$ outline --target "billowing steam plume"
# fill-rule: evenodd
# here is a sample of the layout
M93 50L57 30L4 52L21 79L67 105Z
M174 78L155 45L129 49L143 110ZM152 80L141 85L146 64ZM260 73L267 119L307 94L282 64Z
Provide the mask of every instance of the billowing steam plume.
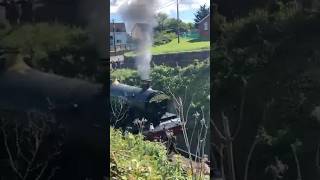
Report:
M157 0L127 0L119 7L119 11L123 20L124 20L129 31L131 31L134 26L138 24L139 33L137 33L137 41L138 45L137 50L137 55L135 63L139 74L142 79L149 79L150 71L150 64L152 57L151 52L151 48L153 40L153 29L156 25L155 15L157 8Z

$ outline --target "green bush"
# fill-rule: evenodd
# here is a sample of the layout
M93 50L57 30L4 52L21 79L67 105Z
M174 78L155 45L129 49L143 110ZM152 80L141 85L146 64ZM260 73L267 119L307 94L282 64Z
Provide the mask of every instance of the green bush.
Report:
M84 36L84 32L79 28L74 28L57 24L39 23L41 24L30 25L32 24L25 25L20 27L16 29L11 29L13 31L3 38L2 43L6 46L18 48L25 54L28 54L34 51L34 58L42 58L46 56L48 51L53 51L60 50L66 47L76 45L74 42L76 38L80 38Z
M176 95L182 96L186 94L187 99L186 102L191 102L193 107L190 114L192 114L192 111L199 111L203 105L205 109L205 112L209 112L210 108L209 93L210 95L210 63L208 58L206 61L200 62L196 61L192 64L186 67L182 68L171 67L162 65L153 67L151 71L152 86L154 90L155 89L163 91L170 95L170 91ZM125 69L119 69L111 72L111 78L120 80L120 82L139 86L140 78L135 70ZM187 106L190 104L186 104Z
M70 77L81 77L92 78L96 75L97 67L99 64L98 54L97 49L89 38L89 34L82 28L68 26L56 23L40 23L36 24L26 24L12 29L10 28L5 29L0 33L2 46L9 47L18 48L22 54L29 58L27 59L28 64L36 68L47 72L51 71L55 73Z
M136 70L128 69L116 69L111 71L111 79L114 80L116 79L122 83L123 83L130 85L138 85L140 81L140 78Z
M140 180L153 179L173 179L177 180L181 179L188 179L187 174L183 171L180 160L175 163L169 161L167 157L167 152L164 145L158 142L154 142L144 141L142 135L133 135L129 133L124 135L123 135L121 131L110 128L110 158L111 162L110 165L111 177L114 178L124 180L135 180L142 179Z
M176 34L171 32L171 33L166 32L162 31L163 32L157 32L154 36L154 44L155 46L165 44L170 42L178 36Z
M201 62L195 61L195 63L183 68L176 68L165 66L157 66L153 68L151 75L153 82L153 86L155 89L159 89L164 91L168 93L171 91L176 95L183 96L186 92L187 101L192 103L194 110L199 110L203 105L207 111L209 108L209 99L208 95L210 94L210 67L209 60Z
M255 10L246 17L230 22L224 24L222 30L222 34L219 40L219 47L218 51L222 50L225 56L225 60L220 61L216 61L216 64L225 63L225 67L217 69L220 73L221 70L230 70L233 72L228 72L223 75L240 77L240 75L248 76L253 72L263 67L271 61L279 61L275 57L281 48L279 47L292 46L292 43L287 43L290 41L295 41L294 37L302 36L306 34L313 35L316 31L309 30L315 27L318 22L317 15L305 15L288 5L281 5L280 10L273 13L271 13L265 10ZM307 26L311 28L302 28Z
M244 108L246 123L251 125L242 130L244 134L239 136L239 139L249 137L249 132L254 132L256 127L261 123L271 135L283 137L273 144L272 150L260 157L253 157L252 162L263 162L272 158L275 154L288 163L289 167L296 166L294 159L291 152L290 146L296 139L302 139L308 134L313 134L318 126L312 121L310 121L310 110L312 106L309 101L303 101L302 106L300 102L299 94L303 94L303 98L310 99L315 99L314 94L317 90L317 86L310 86L315 82L307 78L313 79L305 72L310 72L310 67L314 66L316 61L311 61L319 58L319 42L320 16L319 12L300 12L293 9L288 6L282 6L279 11L272 13L261 10L255 12L244 18L225 24L223 28L223 35L219 40L218 46L214 51L212 58L215 62L213 71L215 80L214 89L215 99L219 101L218 105L226 107L234 106L236 110L240 108L240 99L244 83L241 78L245 78L248 85L246 96L246 101ZM257 179L263 179L261 175L265 168L262 164L254 168L251 176ZM296 170L287 173L286 178L289 179L296 177ZM298 155L303 159L311 147L304 146L303 154ZM249 147L251 142L240 142L238 145ZM247 153L237 152L239 155L235 161L242 161L241 156ZM264 153L266 148L257 149L256 154ZM260 118L266 109L268 108L266 117ZM286 134L276 132L282 129L286 130ZM302 169L307 167L309 165L301 165ZM300 112L301 107L307 108Z

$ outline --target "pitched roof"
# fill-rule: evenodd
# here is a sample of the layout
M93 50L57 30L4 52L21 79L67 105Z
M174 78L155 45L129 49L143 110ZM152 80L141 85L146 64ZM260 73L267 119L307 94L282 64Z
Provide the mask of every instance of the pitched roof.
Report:
M136 23L132 29L131 32L132 32L138 27L139 27L141 31L148 31L151 27L149 24L145 23Z
M203 21L209 17L210 17L210 12L209 14L199 21L198 24L199 24Z
M113 23L115 24L111 23L110 24L110 32L113 32L113 26L115 28L114 31L117 32L126 32L126 30L125 23Z

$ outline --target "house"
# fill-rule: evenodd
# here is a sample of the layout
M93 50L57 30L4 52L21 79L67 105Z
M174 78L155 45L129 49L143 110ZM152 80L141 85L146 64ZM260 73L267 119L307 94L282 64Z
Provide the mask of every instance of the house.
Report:
M150 24L142 23L136 23L132 29L131 31L131 35L134 40L145 40L145 35L143 34L148 33L152 31L152 26L148 25Z
M201 39L206 39L206 40L210 39L210 14L208 14L208 15L204 17L201 21L198 22L198 29L200 36Z
M110 50L114 50L114 48L116 45L117 49L122 49L126 47L128 43L128 35L126 31L126 28L124 23L111 23L110 26ZM115 42L115 46L114 45Z

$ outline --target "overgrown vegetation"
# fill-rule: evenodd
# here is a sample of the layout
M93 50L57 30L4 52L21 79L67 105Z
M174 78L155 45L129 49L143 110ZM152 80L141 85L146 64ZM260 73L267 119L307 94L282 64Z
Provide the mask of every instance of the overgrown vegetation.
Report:
M91 79L95 79L97 74L97 69L99 65L99 61L97 49L89 38L88 34L85 30L78 27L69 26L56 23L39 23L35 24L26 24L13 29L8 27L2 29L0 34L1 36L1 46L6 47L17 48L27 59L28 64L38 69L48 72L52 72L70 77L77 77Z
M162 32L169 33L173 33L177 34L178 32L178 26L180 32L187 32L192 30L195 28L193 24L194 23L186 23L180 20L179 21L175 18L169 18L167 14L162 13L158 13L155 17L158 23L158 26L154 29L157 34L157 32L164 33Z
M167 156L167 152L165 146L158 142L154 142L144 141L142 135L133 135L129 133L125 133L124 136L121 131L110 128L110 157L111 161L110 165L111 177L121 180L146 179L174 179L178 180L191 179L188 175L182 168L181 161L170 162Z
M219 168L228 180L241 179L246 175L246 179L319 179L319 161L314 159L319 153L319 145L311 145L310 140L315 138L318 144L319 136L319 125L311 115L318 103L319 99L316 93L319 89L319 76L313 72L319 71L319 27L320 17L319 12L301 10L293 2L278 1L273 8L269 6L262 9L252 9L248 16L244 16L226 22L217 28L220 32L212 58L214 62L213 70L214 88L213 106L215 126L223 129L227 120L231 123L229 128L232 133L240 129L238 136L233 137L234 157L234 162L226 161L222 158L229 159L231 146L225 146L226 141L218 138L214 140L215 144L215 151L219 153L218 157L224 162L225 167L220 164ZM268 145L257 143L257 133L260 127L264 127L267 133L277 140ZM222 169L231 166L235 167L234 178L232 172ZM250 160L249 171L244 165ZM219 132L215 129L216 137L220 137Z
M200 111L201 106L205 107L205 111L209 111L210 87L210 64L209 59L201 62L196 61L192 64L188 66L183 68L177 67L171 67L162 65L154 67L151 72L152 86L155 89L164 91L166 94L170 94L169 90L174 94L187 94L184 96L189 97L187 101L192 103L193 109ZM120 80L120 82L125 83L130 85L134 85L139 86L140 79L137 72L135 70L127 69L117 69L111 72L111 78Z
M174 33L170 33L162 31L163 32L156 32L154 36L154 44L152 45L156 46L169 43L170 42L174 39L176 38L176 34Z
M140 82L141 81L137 71L132 69L114 69L116 70L112 70L110 74L110 77L113 81L117 79L118 81L131 85L138 85Z

